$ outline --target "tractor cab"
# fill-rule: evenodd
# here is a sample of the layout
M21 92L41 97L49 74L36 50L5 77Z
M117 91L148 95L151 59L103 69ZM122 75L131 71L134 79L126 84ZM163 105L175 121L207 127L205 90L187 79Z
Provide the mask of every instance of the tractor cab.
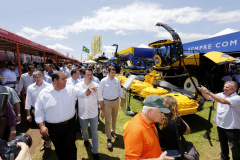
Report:
M154 48L154 52L153 57L155 65L154 67L155 69L159 69L168 70L171 66L175 62L180 60L180 56L182 53L182 44L180 40L173 40L175 41L169 40L158 40L160 41L156 41L149 44L149 47L153 47Z

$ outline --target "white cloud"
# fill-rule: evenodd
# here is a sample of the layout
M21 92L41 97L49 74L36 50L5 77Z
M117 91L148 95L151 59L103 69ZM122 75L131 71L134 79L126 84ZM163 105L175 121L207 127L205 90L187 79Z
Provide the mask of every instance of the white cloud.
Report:
M207 15L203 15L205 16L203 17L209 21L214 21L220 24L221 23L226 23L239 22L240 20L240 10L236 10L227 12L222 12L218 11L221 9L217 9L210 11Z
M114 33L117 35L127 35L127 33L125 31L121 30L117 31Z
M185 33L179 32L179 34L182 40L187 39L203 39L207 38L211 36L210 34L202 34L192 33L188 34L190 33Z
M116 47L114 46L103 46L103 52L104 52L106 57L111 58L109 57L113 57L113 53L115 53L116 49Z
M68 34L68 31L61 27L59 28L61 29L52 29L52 28L48 26L49 27L46 27L42 29L41 28L41 33L42 33L47 37L55 39L66 39Z
M31 28L27 27L20 27L22 28L20 33L19 31L17 34L28 39L34 39L41 35L42 33L41 32Z
M195 22L203 21L203 20L211 22L219 23L240 22L240 10L236 10L227 12L223 12L219 9L215 9L208 11L202 11L202 9L198 7L187 7L167 9L163 8L160 3L136 2L129 5L125 6L104 7L94 11L92 16L84 16L81 20L76 22L71 25L61 26L58 28L53 28L48 26L38 31L24 26L19 34L25 36L31 37L31 39L36 38L39 36L44 36L48 38L59 39L63 39L68 38L68 35L72 33L78 33L90 30L99 31L115 31L116 34L124 35L133 31L158 32L154 26L158 22L170 23L187 24ZM186 37L205 37L206 35L197 34L195 33L191 34L189 33Z
M60 27L59 29L52 29L52 28L48 26L49 27L46 27L38 31L38 30L27 27L21 27L21 32L17 32L17 34L24 37L28 39L32 39L33 40L40 36L48 37L45 39L48 40L50 39L48 38L55 39L64 39L68 38L67 35L68 35L68 31L63 28Z
M151 48L149 46L145 44L142 44L137 47L139 48Z
M47 45L47 47L48 47L55 50L63 53L68 52L75 51L75 50L69 47L61 45L62 44L57 44L53 45Z
M211 36L210 34L203 34L193 33L189 33L177 32L181 39L181 40L190 39L203 39L207 38ZM157 32L156 37L160 37L160 39L170 39L172 40L171 34L165 31L166 32L159 32L161 31Z

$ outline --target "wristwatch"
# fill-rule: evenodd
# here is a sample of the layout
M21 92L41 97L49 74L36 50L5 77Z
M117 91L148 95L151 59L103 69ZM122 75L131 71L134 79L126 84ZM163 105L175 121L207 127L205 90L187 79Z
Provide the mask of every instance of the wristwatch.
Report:
M16 130L12 131L10 131L10 134L16 134Z
M88 88L87 90L91 92L92 91Z
M21 114L17 114L17 116L21 116Z

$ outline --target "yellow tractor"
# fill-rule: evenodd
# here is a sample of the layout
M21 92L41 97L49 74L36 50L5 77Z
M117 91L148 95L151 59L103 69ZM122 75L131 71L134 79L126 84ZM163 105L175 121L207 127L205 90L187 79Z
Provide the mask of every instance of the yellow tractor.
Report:
M229 63L234 62L234 58L224 53L220 52L215 52L217 51L206 53L200 53L198 50L186 51L183 50L183 45L179 36L172 28L165 24L161 23L157 23L156 26L161 26L165 28L172 36L174 40L165 39L167 40L160 40L150 43L148 47L153 47L154 51L154 69L161 73L165 76L165 80L173 84L186 90L195 92L195 88L200 84L205 86L214 92L221 91L223 85L221 79L227 71ZM187 77L186 74L190 74Z
M167 40L160 40L150 43L149 46L153 48L153 52L154 70L150 73L145 76L145 82L134 80L130 87L132 92L136 92L139 97L145 98L151 94L155 94L161 96L170 95L176 98L178 105L180 114L183 115L193 114L203 109L204 100L202 96L198 94L197 86L201 84L211 89L212 92L217 91L222 88L223 85L220 84L223 74L227 71L228 64L234 61L234 58L224 53L218 52L210 52L205 54L198 51L187 52L183 51L183 46L180 38L178 34L171 28L165 24L161 23L157 23L156 26L161 26L165 28L172 36L173 40L165 39ZM120 77L122 84L128 79L122 76Z

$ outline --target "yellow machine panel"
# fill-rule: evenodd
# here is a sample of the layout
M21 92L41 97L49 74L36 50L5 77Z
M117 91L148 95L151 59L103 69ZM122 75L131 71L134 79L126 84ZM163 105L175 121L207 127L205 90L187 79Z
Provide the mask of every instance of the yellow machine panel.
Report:
M198 65L199 66L200 57L200 53L195 53L197 54L192 54L188 56L183 59L185 64L186 65ZM178 61L174 63L173 62L172 67L176 67L179 66L179 63L181 62ZM182 64L181 64L182 67L184 65Z

